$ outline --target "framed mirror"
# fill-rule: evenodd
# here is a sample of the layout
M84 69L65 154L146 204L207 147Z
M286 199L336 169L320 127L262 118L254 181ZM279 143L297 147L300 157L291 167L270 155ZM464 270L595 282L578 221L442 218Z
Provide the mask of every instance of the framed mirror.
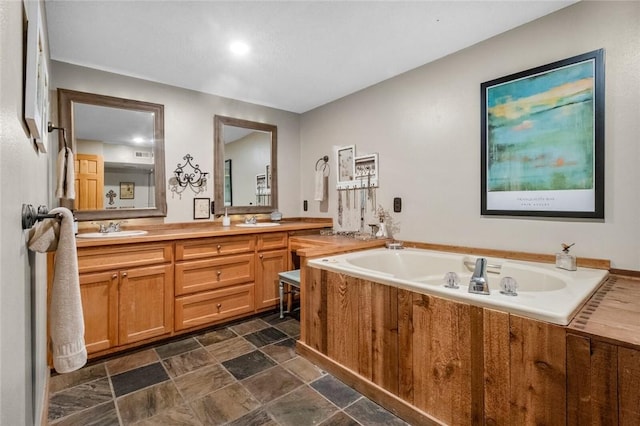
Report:
M214 120L215 139L214 160L215 167L214 192L215 199L214 208L215 214L224 214L226 209L229 214L248 214L269 213L277 209L277 126L235 118L215 115Z
M70 200L61 200L61 205L73 209L78 221L93 220L156 217L166 216L166 203L164 153L164 124L163 105L58 88L59 126L66 129L67 142L74 152L76 196L72 206ZM63 133L59 131L59 149L64 145Z

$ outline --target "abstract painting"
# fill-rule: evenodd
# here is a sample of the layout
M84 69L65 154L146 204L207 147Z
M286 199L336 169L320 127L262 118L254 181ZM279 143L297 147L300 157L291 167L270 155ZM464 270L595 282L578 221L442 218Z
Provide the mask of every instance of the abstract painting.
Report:
M481 84L482 111L482 214L602 218L604 214L604 160L604 89L603 50L598 50Z

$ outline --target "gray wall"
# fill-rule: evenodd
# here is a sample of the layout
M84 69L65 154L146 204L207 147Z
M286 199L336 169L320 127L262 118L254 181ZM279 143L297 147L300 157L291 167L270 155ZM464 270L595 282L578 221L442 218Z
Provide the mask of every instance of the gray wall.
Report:
M301 119L301 142L302 198L310 200L309 216L322 215L319 203L313 201L313 167L318 158L326 154L331 156L329 216L337 217L335 154L336 147L355 143L357 155L379 152L380 184L377 200L385 209L392 210L392 197L403 197L403 212L392 214L400 229L398 239L553 254L560 248L560 242L576 242L573 252L578 256L612 259L613 267L640 270L640 208L638 135L640 131L640 2L592 2L578 3L528 24L304 114ZM593 50L605 48L606 64L606 173L605 221L592 221L495 217L481 217L480 212L480 83ZM355 229L359 224L359 211L346 211L345 227Z
M0 237L1 243L0 270L0 425L28 425L40 422L43 404L45 382L48 372L46 365L46 260L43 254L34 255L27 250L27 234L21 228L21 203L29 203L35 206L49 204L47 172L48 157L53 154L51 150L45 155L38 153L28 136L23 119L23 37L23 1L0 1L0 99ZM33 16L30 8L35 4L29 1L29 17Z

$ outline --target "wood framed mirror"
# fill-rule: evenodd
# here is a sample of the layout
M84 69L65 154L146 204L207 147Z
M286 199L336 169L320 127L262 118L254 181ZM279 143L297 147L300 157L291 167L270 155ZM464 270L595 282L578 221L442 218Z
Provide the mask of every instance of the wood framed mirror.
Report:
M216 115L214 119L214 155L215 173L214 180L214 212L218 215L224 214L225 210L230 214L252 214L269 213L277 209L277 126L269 124L229 117Z
M158 104L58 88L59 126L65 129L67 141L74 154L76 197L72 204L69 200L60 200L60 205L73 209L76 217L81 221L94 220L154 217L165 217L167 212L166 200L164 154L164 106ZM59 132L59 148L64 147L63 132ZM128 189L123 193L123 187Z

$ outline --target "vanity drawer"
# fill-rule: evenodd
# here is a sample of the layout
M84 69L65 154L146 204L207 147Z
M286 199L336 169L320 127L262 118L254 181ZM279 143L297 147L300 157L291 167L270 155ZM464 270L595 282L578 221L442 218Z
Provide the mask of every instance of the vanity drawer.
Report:
M288 243L288 234L285 232L272 232L258 235L257 240L257 250L259 251L283 248L287 247Z
M207 238L181 241L176 242L175 252L176 254L176 261L185 260L198 259L210 257L251 252L255 251L255 237L239 236L237 237Z
M254 285L251 283L232 287L185 296L175 298L175 331L197 326L211 324L218 321L240 315L250 313L254 311Z
M152 243L150 244L127 244L108 247L90 247L77 249L79 273L102 271L105 270L120 270L132 267L171 262L173 258L172 244L161 243L163 244Z
M175 295L181 295L219 288L254 281L254 253L247 254L175 263Z

